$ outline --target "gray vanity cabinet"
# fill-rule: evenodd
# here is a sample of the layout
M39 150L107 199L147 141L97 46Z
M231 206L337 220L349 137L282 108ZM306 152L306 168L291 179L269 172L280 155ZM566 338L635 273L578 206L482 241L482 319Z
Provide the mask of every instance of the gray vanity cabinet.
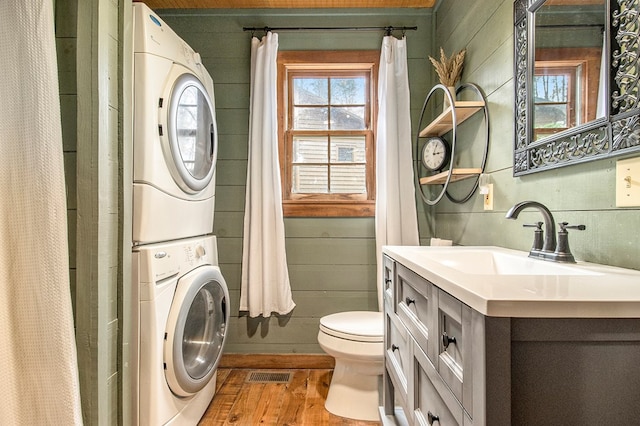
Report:
M640 320L631 318L526 318L485 316L386 254L384 258L386 282L384 299L385 319L385 363L383 403L381 414L383 424L488 426L544 424L571 425L593 424L620 425L640 424Z
M485 425L483 388L487 383L484 373L485 355L485 317L478 314L465 304L451 296L403 265L385 256L385 274L389 275L385 296L385 406L383 410L388 414L396 412L395 406L399 406L402 410L394 422L420 425L433 424L452 425ZM483 418L477 422L473 418Z

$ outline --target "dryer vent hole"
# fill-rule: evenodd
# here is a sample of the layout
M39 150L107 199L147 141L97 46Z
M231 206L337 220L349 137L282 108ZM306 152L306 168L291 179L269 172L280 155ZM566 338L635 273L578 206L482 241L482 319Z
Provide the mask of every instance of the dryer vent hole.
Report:
M248 373L245 382L250 383L289 383L293 376L293 372L285 372L277 371L279 372L267 371L252 371Z

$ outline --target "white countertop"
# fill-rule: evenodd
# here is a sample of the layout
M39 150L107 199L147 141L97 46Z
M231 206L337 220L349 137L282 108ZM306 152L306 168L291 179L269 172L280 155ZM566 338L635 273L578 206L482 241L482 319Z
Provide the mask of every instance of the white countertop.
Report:
M436 255L440 258L450 255L453 260L465 251L489 250L527 259L528 253L499 247L439 246L384 246L382 252L484 315L499 317L556 318L640 318L640 271L582 262L566 267L575 268L576 274L571 273L535 275L502 273L497 275L463 272L433 259ZM535 262L552 263L544 260L530 259Z

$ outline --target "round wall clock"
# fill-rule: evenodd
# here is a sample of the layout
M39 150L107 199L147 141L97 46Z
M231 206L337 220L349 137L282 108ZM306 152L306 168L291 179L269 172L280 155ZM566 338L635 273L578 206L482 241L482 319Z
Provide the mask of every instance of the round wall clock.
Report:
M439 171L445 166L449 159L450 155L450 148L448 143L444 139L434 136L427 139L422 149L422 164L428 169L432 171Z

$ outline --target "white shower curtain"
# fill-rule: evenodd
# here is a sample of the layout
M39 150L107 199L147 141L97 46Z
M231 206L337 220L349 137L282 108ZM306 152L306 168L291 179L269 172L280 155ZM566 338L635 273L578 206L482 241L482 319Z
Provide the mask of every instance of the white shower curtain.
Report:
M75 343L69 282L66 203L52 0L34 1L4 1L0 3L0 58L0 97L2 104L0 111L0 213L0 333L2 340L0 347L0 425L67 425L82 424Z
M254 37L251 41L251 79L249 145L244 224L242 273L240 303L240 310L249 312L249 317L269 316L273 313L286 314L292 311L295 306L292 298L286 257L280 174L278 158L277 119L277 65L278 35L269 31L261 41Z
M381 250L383 245L419 245L412 157L412 145L410 115L410 97L407 66L406 37L400 40L391 36L385 36L382 43L378 83L378 98L379 108L377 130L376 164L377 182L375 226L378 273L378 298L379 310L383 309L382 294L382 255Z

